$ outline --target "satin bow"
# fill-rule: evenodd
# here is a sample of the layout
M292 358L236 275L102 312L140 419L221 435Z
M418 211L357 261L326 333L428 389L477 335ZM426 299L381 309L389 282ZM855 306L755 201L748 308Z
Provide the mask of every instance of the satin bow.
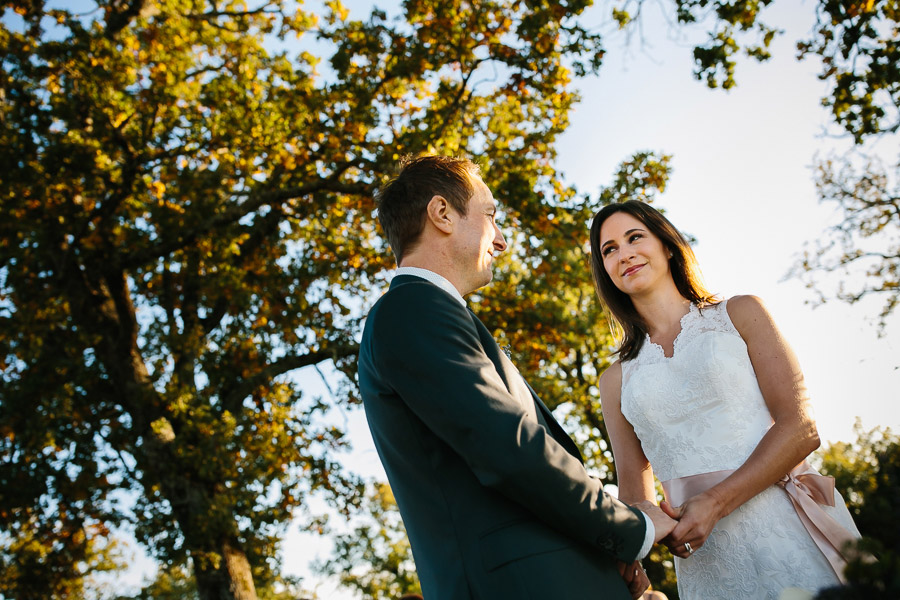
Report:
M801 521L837 575L841 583L845 583L843 571L848 559L843 553L849 542L855 541L855 537L822 509L821 505L834 506L834 478L809 471L809 465L804 461L781 479L778 483L787 493Z

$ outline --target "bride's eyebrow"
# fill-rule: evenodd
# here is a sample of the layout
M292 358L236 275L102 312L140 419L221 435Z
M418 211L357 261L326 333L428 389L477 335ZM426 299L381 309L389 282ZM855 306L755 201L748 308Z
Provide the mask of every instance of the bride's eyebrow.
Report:
M624 233L624 237L627 237L634 233L639 232L644 232L645 230L641 228L634 228L629 230ZM616 242L612 239L611 239L601 244L601 251L611 244L613 244Z

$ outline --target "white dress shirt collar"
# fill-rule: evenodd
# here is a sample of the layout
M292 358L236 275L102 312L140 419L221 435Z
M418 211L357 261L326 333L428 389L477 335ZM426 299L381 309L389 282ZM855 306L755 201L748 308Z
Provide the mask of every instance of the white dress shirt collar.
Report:
M395 276L400 275L410 275L422 278L439 287L451 295L464 306L466 306L466 302L462 296L452 283L442 276L432 271L426 269L415 267L400 267L395 271Z

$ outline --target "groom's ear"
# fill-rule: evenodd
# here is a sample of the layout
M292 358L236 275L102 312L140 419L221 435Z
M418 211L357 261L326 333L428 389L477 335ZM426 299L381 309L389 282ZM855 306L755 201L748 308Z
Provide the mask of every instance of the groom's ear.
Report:
M426 217L433 226L444 233L448 235L452 233L456 215L449 203L442 195L434 195L426 207Z

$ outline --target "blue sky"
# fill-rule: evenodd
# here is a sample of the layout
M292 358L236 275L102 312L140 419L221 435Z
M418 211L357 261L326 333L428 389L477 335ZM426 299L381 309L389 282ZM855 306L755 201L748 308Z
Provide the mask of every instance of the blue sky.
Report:
M609 181L617 163L635 151L649 148L673 154L674 171L668 188L658 201L675 225L697 238L696 252L709 287L724 296L750 293L763 298L801 361L823 439L851 440L853 418L860 415L865 426L900 425L900 409L896 403L900 382L897 316L889 322L885 337L879 338L873 321L881 307L877 300L851 306L833 301L814 310L807 302L814 297L800 282L784 278L806 244L822 236L827 224L837 217L833 206L818 204L811 167L817 155L841 154L852 147L851 141L822 135L830 121L819 101L828 89L817 77L819 64L812 60L796 61L795 42L808 34L814 22L813 3L779 3L767 13L769 22L787 30L776 40L772 60L762 65L744 61L737 70L738 87L729 92L710 90L693 78L689 43L669 38L652 9L645 36L649 46L644 50L635 38L625 53L611 48L601 76L580 83L584 98L561 145L558 163L569 179L587 191ZM883 157L885 164L896 164L899 144L896 135L871 144L869 149Z

